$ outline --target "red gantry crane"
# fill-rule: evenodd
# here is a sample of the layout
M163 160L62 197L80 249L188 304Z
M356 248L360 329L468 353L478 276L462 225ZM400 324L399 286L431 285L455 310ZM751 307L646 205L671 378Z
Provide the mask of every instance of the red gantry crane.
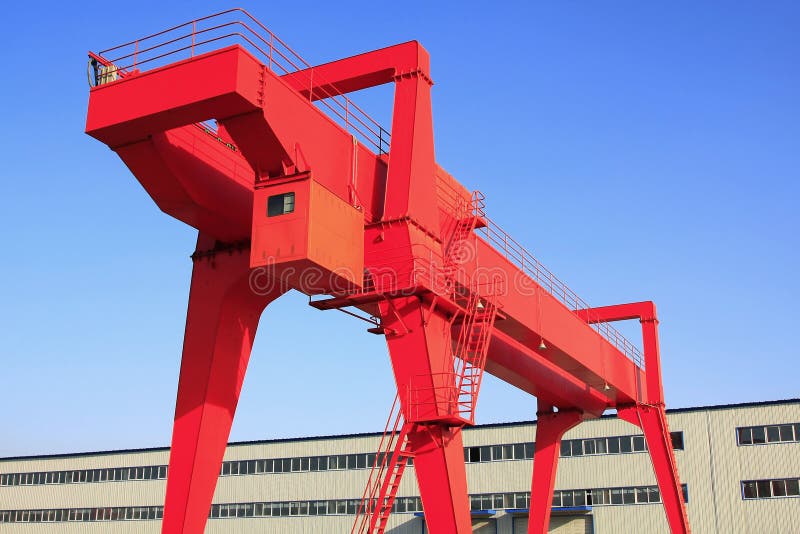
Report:
M538 408L529 533L547 531L561 438L568 429L611 408L644 432L671 532L688 533L689 527L665 415L655 308L651 301L592 309L484 214L483 196L469 191L435 163L429 55L415 40L313 67L244 10L232 8L89 56L90 92L86 131L116 152L162 211L198 229L176 406L163 521L163 533L199 533L204 530L259 319L266 306L291 288L309 295L311 305L322 310L341 309L372 321L371 332L385 336L397 388L397 397L352 532L383 532L409 457L413 459L428 529L435 534L472 532L461 429L474 423L475 407L484 370L538 398ZM344 95L381 84L395 84L390 134ZM643 354L610 326L610 322L638 318L642 324Z

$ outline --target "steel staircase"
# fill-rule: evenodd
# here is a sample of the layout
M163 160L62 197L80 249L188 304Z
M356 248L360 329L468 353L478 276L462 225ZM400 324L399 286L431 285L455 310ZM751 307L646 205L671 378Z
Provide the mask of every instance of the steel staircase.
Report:
M369 477L351 532L352 534L373 533L384 533L403 474L412 455L408 450L408 434L417 425L405 422L398 396L396 396L383 434L379 446Z
M460 421L461 425L474 424L475 407L485 365L492 331L498 312L496 298L497 285L490 281L479 287L478 281L466 280L462 275L464 263L475 259L474 229L485 226L484 213L484 196L476 190L469 200L460 197L453 206L454 218L444 250L443 270L450 298L460 311L453 317L453 328L460 324L452 356L452 367L443 374L441 382L433 387L438 417L451 422ZM426 397L413 389L410 393L411 415L426 413L418 406L413 405L418 399Z
M476 292L472 292L469 296L465 318L460 330L453 361L455 382L454 395L452 404L456 415L466 419L470 425L474 424L475 410L479 390L486 361L492 331L497 315L497 305L489 298L482 297Z
M448 296L460 311L454 316L454 328L457 319L460 327L452 355L452 370L442 373L443 385L433 385L436 411L441 417L421 419L412 415L419 412L420 406L414 404L419 391L409 390L409 406L412 416L411 421L406 421L398 396L394 401L351 533L384 533L405 470L412 455L408 448L408 434L420 424L442 424L460 426L474 424L475 407L485 365L493 326L498 314L494 287L481 291L473 284L459 280L460 265L470 260L469 239L475 229L482 225L483 197L477 191L469 201L459 202L444 250L443 272Z
M452 285L448 288L453 292L457 291L454 283L458 282L458 276L459 266L469 260L471 252L468 239L476 228L484 226L484 197L482 193L475 191L469 201L459 198L453 207L454 217L449 230L444 234L449 236L444 247L443 267L442 271L447 282ZM454 292L453 297L459 297Z

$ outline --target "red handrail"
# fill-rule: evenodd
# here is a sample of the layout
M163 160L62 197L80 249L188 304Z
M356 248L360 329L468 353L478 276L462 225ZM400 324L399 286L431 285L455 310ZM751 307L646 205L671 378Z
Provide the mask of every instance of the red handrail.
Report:
M106 68L123 77L131 71L142 71L144 66L151 68L161 66L161 60L186 52L192 57L199 53L198 49L226 41L241 45L261 56L268 68L279 75L301 72L309 86L309 101L313 95L323 95L315 104L360 141L373 149L379 154L388 152L390 141L390 133L346 96L333 93L323 88L331 86L315 72L312 66L263 24L242 8L232 8L171 27L135 40L109 48L91 56ZM233 20L222 20L228 16L240 17ZM94 82L110 81L106 78Z
M483 214L482 203L480 208L481 218L486 225L475 230L479 236L531 279L547 291L574 313L580 312L581 317L588 317L592 328L639 367L644 369L644 361L641 351L608 322L592 322L591 306L551 272L537 259L498 225ZM466 200L463 191L459 191L445 180L437 180L439 198L443 207L453 213L457 213L459 203ZM474 197L473 202L482 202L482 196Z

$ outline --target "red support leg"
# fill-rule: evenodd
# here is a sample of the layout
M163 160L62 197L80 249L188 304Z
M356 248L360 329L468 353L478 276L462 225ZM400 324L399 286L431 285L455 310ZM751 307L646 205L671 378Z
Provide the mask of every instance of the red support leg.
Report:
M561 440L564 434L583 420L583 413L575 410L569 410L554 412L551 406L540 403L537 418L534 461L528 534L544 534L548 532Z
M664 407L663 405L635 405L618 408L618 414L619 418L642 428L647 443L671 532L675 534L688 534L690 530L682 489L679 478Z
M419 486L425 515L427 531L433 533L472 533L461 428L432 425L419 428L409 436L410 449L414 454L414 468Z
M213 253L214 241L201 235L198 240L198 251L213 250L208 254L195 255L171 449L162 532L166 534L200 534L204 531L239 395L260 315L267 304L279 296L279 290L262 296L249 288L249 250L220 250Z
M414 419L408 414L422 410L430 410L434 416L438 407L429 403L416 409L410 406L410 389L413 378L415 387L429 388L438 383L432 374L452 371L452 343L449 323L438 313L432 313L415 296L380 303L382 323L387 329L386 337L401 403L407 421ZM433 424L420 426L409 437L410 452L414 454L414 465L428 528L431 533L463 534L472 532L463 448L460 428Z
M661 371L657 313L653 302L646 301L576 311L590 323L619 321L638 318L641 323L645 369L645 389L638 405L618 406L618 418L642 428L647 443L668 521L673 534L688 534L690 529L666 416Z

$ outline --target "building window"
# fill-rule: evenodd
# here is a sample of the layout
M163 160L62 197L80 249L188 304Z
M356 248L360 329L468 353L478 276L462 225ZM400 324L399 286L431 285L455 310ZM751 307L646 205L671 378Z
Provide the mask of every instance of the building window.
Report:
M0 475L0 486L68 484L132 480L164 480L167 476L167 465L154 466L132 467L65 471L4 474Z
M787 478L785 479L774 479L741 481L743 500L795 497L800 497L800 479L796 478Z
M355 515L361 508L361 499L338 499L321 501L258 502L213 504L209 513L210 519L268 517L335 515ZM138 506L134 507L19 510L0 510L0 523L21 523L112 521L138 521L163 519L163 506ZM661 502L657 487L652 486L618 488L563 490L554 492L553 507L614 505L619 504L645 504ZM472 509L530 508L530 492L504 493L470 494L470 504ZM410 513L423 511L420 497L396 497L393 506L393 513ZM797 494L797 479L793 479L795 483L790 489L789 484L776 485L771 494L777 495L781 492ZM773 488L771 480L765 487ZM683 495L687 495L686 484Z
M490 446L465 447L464 452L464 458L467 463L473 463L512 460L524 460L533 458L534 450L534 442L526 442L524 443L506 444Z
M306 472L336 470L371 469L377 459L379 465L383 460L383 454L373 453L358 453L341 455L224 461L219 472L222 477L272 473ZM89 483L131 481L166 480L168 471L168 465L155 465L82 470L0 474L0 486ZM647 450L644 438L640 436L623 436L570 440L561 440L561 457L632 453ZM486 446L464 447L464 458L467 463L476 463L517 460L530 460L534 457L535 443L530 442ZM683 449L683 432L671 432L673 447L677 450ZM409 458L407 466L413 467L413 459Z
M623 454L639 452L643 452L648 449L643 435L630 435L628 436L620 436L597 438L562 440L560 451L561 457L587 456L611 454ZM684 450L684 439L682 431L670 432L673 450Z
M295 192L289 192L283 194L275 195L268 197L267 204L267 215L270 217L286 214L294 212L295 206Z
M740 427L736 429L737 442L739 446L750 445L758 445L776 443L800 442L800 423L787 424L764 425L745 427Z

